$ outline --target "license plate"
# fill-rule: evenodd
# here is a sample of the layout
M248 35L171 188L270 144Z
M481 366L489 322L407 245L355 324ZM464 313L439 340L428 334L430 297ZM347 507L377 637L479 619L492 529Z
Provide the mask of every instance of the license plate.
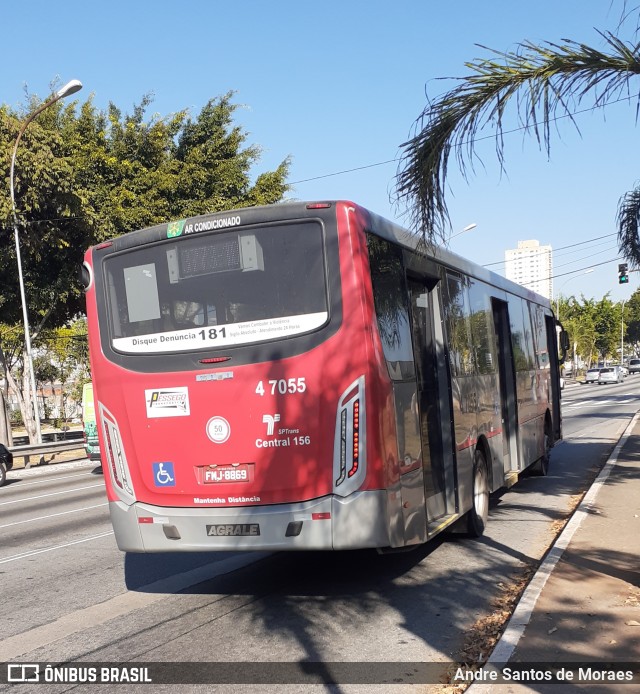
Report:
M252 523L250 524L225 524L207 525L206 527L208 536L260 536L260 529L259 524Z
M201 469L202 478L203 484L218 484L244 482L251 482L253 477L253 465L247 464L238 464L236 465L210 466Z

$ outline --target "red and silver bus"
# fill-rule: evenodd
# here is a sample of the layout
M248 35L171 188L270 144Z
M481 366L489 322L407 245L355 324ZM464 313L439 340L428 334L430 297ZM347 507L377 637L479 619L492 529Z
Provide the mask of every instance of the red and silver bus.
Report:
M104 472L111 517L119 548L131 552L227 550L326 550L406 547L425 542L456 521L474 536L483 533L491 492L512 484L527 467L546 475L551 447L561 436L559 365L555 320L548 300L443 249L426 249L414 235L350 201L273 205L205 215L132 232L87 250L84 267L91 362Z

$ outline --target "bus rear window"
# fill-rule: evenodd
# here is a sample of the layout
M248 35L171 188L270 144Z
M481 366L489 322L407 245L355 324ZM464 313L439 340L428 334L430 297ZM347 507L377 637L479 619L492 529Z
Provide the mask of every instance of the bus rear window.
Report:
M107 258L105 262L105 277L112 346L118 351L133 354L184 351L224 347L292 336L315 330L327 322L328 316L322 229L316 221L240 231L195 235L139 248Z

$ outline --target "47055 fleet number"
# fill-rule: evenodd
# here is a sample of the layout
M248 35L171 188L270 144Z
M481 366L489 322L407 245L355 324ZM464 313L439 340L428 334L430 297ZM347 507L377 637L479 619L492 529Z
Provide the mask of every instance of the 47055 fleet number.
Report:
M306 380L304 376L297 378L281 379L269 380L265 387L265 382L261 380L256 387L255 392L262 396L269 392L272 396L277 393L281 395L289 394L302 393L306 391Z

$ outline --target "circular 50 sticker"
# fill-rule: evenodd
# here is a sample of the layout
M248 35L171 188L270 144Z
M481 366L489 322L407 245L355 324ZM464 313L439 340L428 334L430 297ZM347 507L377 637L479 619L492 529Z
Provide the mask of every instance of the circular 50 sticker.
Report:
M220 444L226 442L230 436L230 426L228 422L225 418L218 416L213 416L208 422L206 426L206 432L208 437L212 442Z

